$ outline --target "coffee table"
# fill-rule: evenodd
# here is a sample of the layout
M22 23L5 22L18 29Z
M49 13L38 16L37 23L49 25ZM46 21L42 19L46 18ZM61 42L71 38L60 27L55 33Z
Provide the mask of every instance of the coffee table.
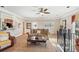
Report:
M44 43L46 48L47 44L46 43L48 39L49 38L38 35L30 35L27 40L27 47L28 45L29 41L31 45L32 44L36 45L38 43Z

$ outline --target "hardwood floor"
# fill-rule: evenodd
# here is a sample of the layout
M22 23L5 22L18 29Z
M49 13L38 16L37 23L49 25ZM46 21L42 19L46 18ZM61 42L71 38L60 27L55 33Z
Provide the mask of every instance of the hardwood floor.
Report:
M51 44L49 40L47 42L47 47L43 46L36 45L38 46L34 45L27 47L27 35L23 35L16 38L16 44L12 47L5 50L2 52L56 52L56 48Z

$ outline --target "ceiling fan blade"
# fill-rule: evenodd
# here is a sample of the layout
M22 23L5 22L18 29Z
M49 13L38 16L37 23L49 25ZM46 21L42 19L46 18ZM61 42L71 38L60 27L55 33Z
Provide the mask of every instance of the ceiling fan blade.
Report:
M43 8L40 8L40 12L43 12Z
M50 12L43 12L46 14L50 14Z
M43 10L45 11L49 10L47 9L47 8Z

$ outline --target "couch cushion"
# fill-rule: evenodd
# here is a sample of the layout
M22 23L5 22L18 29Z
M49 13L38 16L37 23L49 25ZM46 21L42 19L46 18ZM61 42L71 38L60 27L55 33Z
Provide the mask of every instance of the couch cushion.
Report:
M11 40L6 40L4 41L0 41L0 46L7 45L7 44L11 44Z
M9 38L9 36L7 32L0 32L0 41L8 40Z
M4 41L0 41L0 50L1 50L9 46L11 46L11 41L10 40L6 40Z

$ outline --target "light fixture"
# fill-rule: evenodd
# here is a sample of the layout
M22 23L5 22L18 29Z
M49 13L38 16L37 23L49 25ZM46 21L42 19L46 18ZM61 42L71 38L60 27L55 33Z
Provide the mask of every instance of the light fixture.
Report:
M43 13L39 13L43 16L45 14Z

